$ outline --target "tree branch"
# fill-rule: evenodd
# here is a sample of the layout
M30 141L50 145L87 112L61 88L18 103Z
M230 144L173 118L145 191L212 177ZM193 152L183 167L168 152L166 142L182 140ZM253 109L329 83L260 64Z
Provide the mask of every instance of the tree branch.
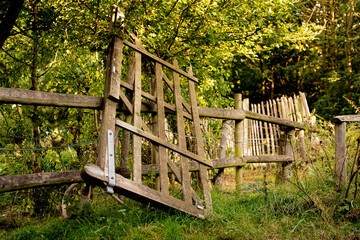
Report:
M11 58L16 61L18 61L24 64L29 65L31 65L21 60L16 58L9 53L2 47L2 49L5 53L7 55Z
M170 50L170 49L174 43L176 38L177 37L181 26L183 21L184 21L184 17L183 16L186 11L198 1L199 0L195 0L184 9L183 10L181 13L180 19L177 26L173 39L169 45L167 49Z
M7 10L5 15L2 19L0 25L0 47L1 49L6 39L9 37L11 29L12 29L19 14L23 6L24 0L11 0L13 1L9 1L10 6Z
M176 1L172 6L170 10L165 16L166 17L168 17L171 13L177 4L179 0L176 0Z

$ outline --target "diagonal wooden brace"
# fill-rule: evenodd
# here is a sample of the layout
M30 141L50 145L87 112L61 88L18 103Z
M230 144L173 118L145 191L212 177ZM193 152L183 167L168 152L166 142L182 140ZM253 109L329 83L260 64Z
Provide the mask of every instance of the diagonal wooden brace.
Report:
M208 212L200 206L196 206L191 204L187 204L183 201L174 197L167 195L143 185L130 180L116 173L116 182L114 188L114 192L144 203L148 203L153 206L157 208L165 210L169 210L176 209L182 211L200 218L206 218ZM103 170L99 166L92 164L87 164L82 171L82 177L88 182L93 183L104 186L108 183L108 179L105 175Z

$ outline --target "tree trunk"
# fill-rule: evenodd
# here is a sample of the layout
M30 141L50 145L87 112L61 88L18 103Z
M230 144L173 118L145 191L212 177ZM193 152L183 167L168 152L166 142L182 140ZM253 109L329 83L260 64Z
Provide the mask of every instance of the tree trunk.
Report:
M38 75L37 71L38 71L37 61L38 61L39 35L37 29L37 7L35 2L30 5L31 10L33 19L32 27L33 41L32 58L31 69L31 86L30 90L38 91ZM48 198L49 192L44 189L39 189L35 188L32 192L32 196L34 203L34 213L38 215L42 210L48 206ZM38 106L33 106L33 110L31 118L33 130L32 133L34 141L34 148L40 148L40 126L39 121L40 119L38 113ZM39 162L41 158L41 151L35 151L33 161L31 165L31 169L32 173L38 173L42 171L41 166Z
M350 0L349 2L350 6L350 11L345 15L346 21L346 38L345 47L346 63L346 67L345 67L350 74L352 71L352 57L351 55L352 43L351 39L352 35L353 20L354 10L354 0Z
M227 138L228 133L230 126L230 120L224 120L222 124L221 139L220 138L219 151L219 159L226 158L226 154ZM223 180L224 172L224 168L220 168L215 176L212 181L215 187L219 190L221 190L223 186Z
M0 49L1 49L6 39L8 38L18 16L23 6L24 0L12 0L7 2L9 5L4 17L2 19L0 25Z
M31 86L30 90L38 91L38 82L37 67L38 45L37 21L37 8L36 4L35 4L31 6L32 10L33 20L32 31L33 29L33 47L31 69ZM34 147L39 149L40 145L40 140L39 123L38 108L37 106L33 106L33 110L31 118L32 123L33 127L32 136L34 140ZM32 169L33 173L41 172L39 168L38 161L38 155L36 151L34 155L36 157L35 158L32 164Z

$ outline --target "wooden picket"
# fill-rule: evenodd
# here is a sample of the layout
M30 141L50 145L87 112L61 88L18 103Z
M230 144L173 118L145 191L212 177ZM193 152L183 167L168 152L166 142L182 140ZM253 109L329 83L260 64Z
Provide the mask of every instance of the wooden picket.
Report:
M283 96L279 98L256 104L251 104L251 112L269 116L283 118L283 119L302 123L314 123L316 120L314 116L311 116L305 94L301 92L299 94L292 97ZM244 146L247 150L248 155L271 155L278 154L277 148L278 149L280 133L279 125L271 123L254 120L248 120L248 122L243 124L243 128L248 129L247 139L244 139ZM304 148L304 130L300 130L299 133L300 150ZM248 99L244 99L244 101L248 101Z

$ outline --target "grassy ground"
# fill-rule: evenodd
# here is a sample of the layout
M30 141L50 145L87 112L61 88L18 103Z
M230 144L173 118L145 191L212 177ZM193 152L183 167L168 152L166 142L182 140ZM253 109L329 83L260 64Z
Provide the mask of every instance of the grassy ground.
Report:
M79 214L67 219L51 216L39 218L17 217L11 220L2 218L1 222L8 225L9 229L0 230L0 239L360 239L360 222L357 214L350 215L342 214L340 206L345 206L334 202L336 196L327 190L322 191L318 186L307 186L303 183L303 191L289 183L281 187L274 187L273 181L274 175L267 173L267 184L265 189L263 170L245 170L244 175L245 183L242 191L235 191L231 183L233 178L229 175L225 178L227 188L223 191L212 190L214 213L209 219L203 220L178 212L173 215L127 199L124 205L119 205L107 195L97 194L91 202L83 207Z

